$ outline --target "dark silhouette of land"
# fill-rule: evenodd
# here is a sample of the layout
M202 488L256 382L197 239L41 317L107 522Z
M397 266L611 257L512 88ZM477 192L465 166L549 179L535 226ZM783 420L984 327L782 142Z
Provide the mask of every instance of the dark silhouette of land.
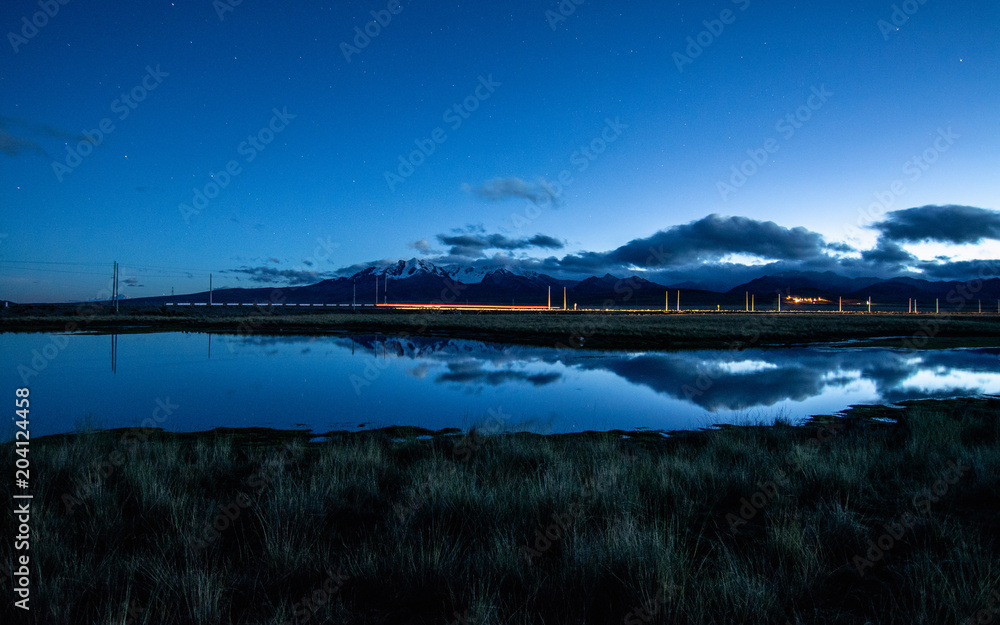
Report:
M42 486L35 495L31 522L39 531L32 546L33 610L40 622L93 623L130 621L163 625L311 622L366 623L754 623L961 623L990 611L1000 541L1000 418L1000 399L905 402L903 409L860 407L841 417L817 417L802 425L732 426L665 437L655 432L606 432L547 436L392 428L370 432L334 432L314 443L308 433L254 429L181 434L139 429L58 435L32 440L32 477ZM11 540L0 545L0 578L13 557ZM15 516L6 514L8 535L15 534ZM14 480L6 480L2 489L9 498Z
M620 310L604 312L562 311L523 312L426 310L398 311L391 308L331 309L290 306L193 306L121 307L117 314L107 305L20 305L0 310L0 332L108 332L193 331L247 335L379 333L397 335L440 336L522 344L609 349L741 348L759 345L778 345L882 338L882 344L914 348L946 346L1000 346L1000 314L941 309L941 314L804 312L746 313L742 311L630 312Z

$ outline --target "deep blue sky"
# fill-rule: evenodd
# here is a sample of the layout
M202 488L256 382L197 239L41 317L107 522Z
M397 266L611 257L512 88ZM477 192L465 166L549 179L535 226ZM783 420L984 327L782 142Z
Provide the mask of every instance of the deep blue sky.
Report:
M778 263L771 268L830 268L853 274L926 271L935 262L940 277L957 276L957 261L997 257L997 171L1000 140L1000 5L990 2L929 0L890 32L893 2L798 3L724 0L702 3L584 1L565 21L553 22L559 2L399 2L402 10L348 62L342 46L389 4L386 0L294 3L248 0L223 13L210 0L134 3L71 0L39 29L23 28L40 9L37 1L8 0L0 20L0 222L0 298L20 301L92 299L106 285L114 259L135 285L122 288L131 297L205 289L210 271L218 287L309 281L374 261L422 256L436 263L503 262L563 275L646 271L665 279L698 278L721 262ZM232 160L240 172L206 206L185 220L182 208ZM446 139L400 184L385 177L438 128ZM729 24L680 72L677 55L725 10ZM70 172L53 170L105 118L114 126ZM646 267L628 249L662 241L695 247ZM768 145L773 151L742 186L719 191L737 166ZM604 133L608 119L626 126L592 161L577 152ZM155 88L124 117L120 98L142 83L148 67L160 73L145 82ZM251 160L240 144L271 123L281 131ZM444 114L490 80L466 118ZM975 232L940 235L934 224L962 217ZM815 106L799 129L777 123L808 103ZM861 218L878 194L893 198L889 209ZM936 161L925 170L907 162L929 149ZM553 202L548 198L564 169L573 177ZM884 219L899 221L896 230L859 228ZM894 219L890 212L915 207L925 208ZM276 109L295 118L271 122ZM455 246L456 236L480 244Z

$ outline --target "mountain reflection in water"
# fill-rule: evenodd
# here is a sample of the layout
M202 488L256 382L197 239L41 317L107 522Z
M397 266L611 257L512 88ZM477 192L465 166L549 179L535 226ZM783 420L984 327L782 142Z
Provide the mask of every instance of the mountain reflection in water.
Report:
M831 414L856 404L1000 393L1000 348L912 351L875 347L814 346L737 351L715 350L672 352L607 352L504 345L475 341L425 338L209 336L192 332L108 335L71 335L66 349L29 380L38 435L74 430L82 419L103 427L139 426L166 399L178 406L159 426L175 432L250 426L311 429L315 432L364 429L392 424L465 428L488 419L506 428L546 432L645 428L671 430L785 417L796 421L814 414ZM41 334L2 334L0 344L8 389L24 385L19 370L51 337ZM109 344L114 367L108 365Z

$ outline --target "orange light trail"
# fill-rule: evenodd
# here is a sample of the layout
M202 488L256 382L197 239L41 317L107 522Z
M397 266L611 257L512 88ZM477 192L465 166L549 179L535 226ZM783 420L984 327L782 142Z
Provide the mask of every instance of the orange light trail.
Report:
M426 309L435 310L561 310L543 305L503 305L481 304L412 304L390 303L382 303L375 305L379 308L391 308L405 310L422 310Z

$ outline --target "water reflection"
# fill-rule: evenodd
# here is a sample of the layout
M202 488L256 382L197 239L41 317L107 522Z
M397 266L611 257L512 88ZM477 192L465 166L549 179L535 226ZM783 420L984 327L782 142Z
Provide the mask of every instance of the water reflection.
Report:
M469 341L433 340L400 340L369 337L356 339L364 345L377 346L399 358L421 361L412 374L425 379L436 367L446 369L432 378L437 382L495 386L513 383L529 383L538 387L563 381L566 370L610 372L634 385L640 385L671 398L687 401L711 412L734 411L773 406L786 401L803 401L837 389L846 389L860 384L871 385L880 400L890 404L902 400L974 395L1000 392L1000 348L917 351L881 348L851 348L823 346L736 351L714 350L681 352L611 353L500 345Z
M508 428L553 431L622 428L686 429L781 414L792 419L840 411L853 404L1000 393L1000 349L956 349L919 352L881 348L807 347L738 351L640 352L600 352L503 345L473 341L372 336L342 337L273 337L166 333L111 336L111 371L106 365L108 337L72 334L66 347L28 379L40 418L38 434L73 430L73 423L87 417L105 428L140 424L161 402L180 405L161 426L182 432L224 426L306 427L318 432L396 424L419 425L433 429L469 426L491 414L503 414ZM0 334L4 375L9 389L21 386L34 358L52 336Z

